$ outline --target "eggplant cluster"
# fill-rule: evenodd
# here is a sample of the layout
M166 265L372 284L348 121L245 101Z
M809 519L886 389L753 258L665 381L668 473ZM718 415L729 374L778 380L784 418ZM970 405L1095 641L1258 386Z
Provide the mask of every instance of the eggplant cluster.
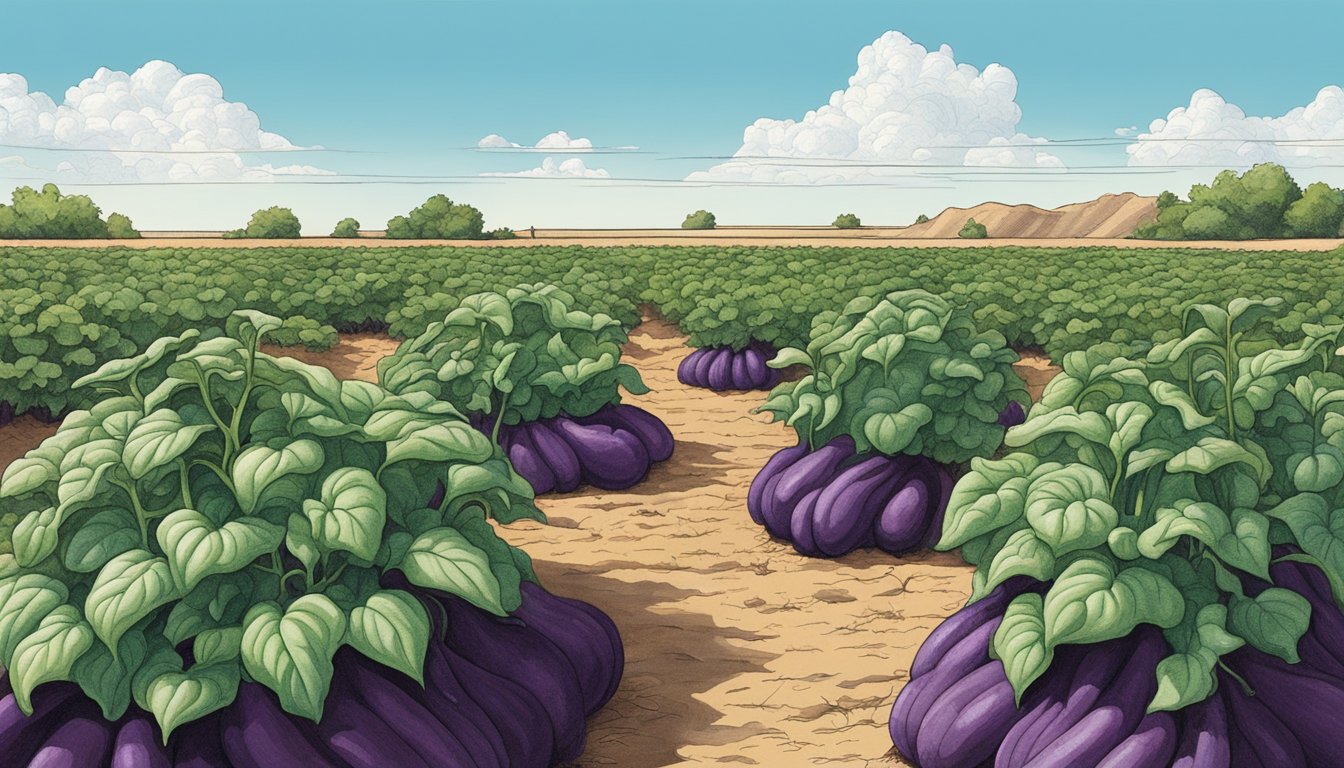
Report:
M1027 689L1018 706L1001 662L989 657L989 644L1011 599L1027 590L1028 580L1017 576L940 624L920 649L911 667L910 680L898 696L888 724L896 750L920 768L997 768L1093 766L1104 768L1261 768L1339 765L1344 754L1344 730L1338 726L1344 707L1344 618L1321 571L1295 562L1279 562L1270 570L1275 583L1306 596L1313 606L1310 627L1297 646L1301 661L1295 665L1247 646L1225 656L1216 691L1209 698L1176 712L1145 712L1157 689L1156 664L1171 651L1161 632L1151 625L1140 625L1129 636L1096 644L1059 646L1048 670Z
M608 404L589 416L577 418L562 414L551 418L501 427L499 442L516 471L531 484L536 494L573 491L583 483L607 490L627 489L644 479L653 464L668 459L674 450L673 436L665 423L647 411L628 404Z
M779 372L766 364L776 355L775 347L765 342L754 340L739 351L730 346L704 347L698 348L685 358L678 367L678 380L684 384L718 391L741 390L769 390L779 382Z
M755 522L765 526L772 536L790 541L798 552L810 556L839 556L857 548L875 546L896 555L931 546L941 533L942 519L954 481L948 468L925 457L903 454L894 457L876 452L857 454L853 439L841 435L813 452L805 441L775 453L753 480L748 493L748 511Z
M319 723L283 712L275 695L259 683L243 682L231 706L179 728L164 746L155 719L134 706L116 723L101 719L98 706L73 683L49 683L35 690L33 715L23 716L11 692L0 701L0 758L5 766L89 768L462 768L544 768L574 760L584 751L586 719L613 696L623 671L623 646L615 626L605 614L587 603L552 595L530 582L523 583L523 605L509 618L497 618L447 593L418 592L440 606L424 669L424 685L345 646L334 657L335 676Z

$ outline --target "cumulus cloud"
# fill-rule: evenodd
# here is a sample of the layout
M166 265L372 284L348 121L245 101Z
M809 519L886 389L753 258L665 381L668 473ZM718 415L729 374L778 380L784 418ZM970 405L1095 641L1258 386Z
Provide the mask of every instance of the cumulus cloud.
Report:
M691 181L733 181L815 183L869 180L899 174L899 169L872 167L883 165L963 165L981 167L1022 167L1063 168L1062 161L1038 146L1044 141L1016 131L1022 113L1015 101L1018 80L1010 69L995 63L982 70L957 61L950 46L931 51L892 30L859 51L857 67L846 89L833 92L828 103L808 112L801 120L761 118L745 129L742 145L729 161L687 177ZM835 161L831 166L755 161L760 157Z
M329 172L306 165L249 164L240 153L251 151L287 151L300 149L284 137L261 129L260 118L243 103L226 100L220 82L206 74L187 74L166 61L150 61L131 74L104 68L66 91L60 104L43 92L30 92L27 80L21 75L0 73L0 143L74 152L42 154L62 158L54 165L58 180L141 181L186 181L264 179L279 175L325 174Z
M1114 135L1118 137L1128 137L1133 136L1138 132L1138 128L1137 124L1132 126L1124 127L1114 129Z
M1290 167L1344 162L1344 89L1333 85L1321 89L1310 103L1279 116L1251 116L1212 90L1200 89L1193 94L1188 105L1174 109L1165 118L1152 121L1147 132L1138 135L1134 144L1127 147L1129 165L1137 166L1211 166L1238 168L1264 162L1276 162Z
M546 157L540 167L519 172L505 173L485 173L481 176L502 177L605 179L611 178L609 172L603 169L588 169L581 158L570 158L559 162L554 157Z
M593 150L594 146L591 140L587 138L572 138L566 131L556 131L543 137L534 145L524 145L513 142L497 134L491 134L479 140L477 146L486 149L511 149L583 152Z

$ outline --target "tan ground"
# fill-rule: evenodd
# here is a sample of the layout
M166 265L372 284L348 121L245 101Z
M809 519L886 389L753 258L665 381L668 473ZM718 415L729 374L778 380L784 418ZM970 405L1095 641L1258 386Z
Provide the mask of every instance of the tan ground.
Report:
M539 500L551 524L520 523L502 529L505 536L531 554L548 589L593 603L613 617L625 641L627 662L621 687L610 704L591 719L587 752L574 766L637 768L731 764L770 766L896 766L885 722L916 650L937 623L961 606L969 593L970 569L956 555L931 553L902 559L871 550L832 560L804 558L751 522L744 507L750 480L773 452L794 442L790 430L751 412L763 394L718 394L682 386L675 379L675 367L688 350L683 336L664 323L651 320L634 331L625 354L654 392L631 400L662 418L677 437L676 454L636 487L626 492L581 491ZM373 379L376 360L395 346L384 337L350 336L328 353L293 352L296 357L328 366L340 376ZM26 421L0 430L0 468L21 448L31 448L49 428ZM1037 390L1051 370L1043 360L1025 364L1024 375Z
M1030 205L1009 205L991 202L968 208L948 208L927 222L910 226L901 232L900 237L929 238L955 238L970 218L985 226L993 238L1125 238L1139 226L1155 219L1157 215L1156 198L1125 193L1104 195L1093 201L1072 204L1049 210Z
M643 229L587 230L579 229L538 229L534 240L525 233L518 239L497 241L391 240L373 236L359 239L335 239L327 237L307 237L295 240L254 240L172 236L150 237L134 240L44 240L12 241L0 240L0 247L41 248L167 248L396 247L452 246L471 247L588 246L770 246L945 248L1017 246L1063 248L1185 248L1236 251L1329 251L1344 243L1343 239L1168 242L1133 240L1111 237L1042 237L1038 236L994 237L982 240L959 239L954 236L923 238L903 227L871 227L843 230L827 227L722 227L713 230Z

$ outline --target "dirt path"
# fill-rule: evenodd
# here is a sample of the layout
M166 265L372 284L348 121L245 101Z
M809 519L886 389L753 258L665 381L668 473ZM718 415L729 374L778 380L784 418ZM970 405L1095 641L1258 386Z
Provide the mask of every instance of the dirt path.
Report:
M804 558L751 522L744 507L750 481L773 452L794 442L791 431L752 412L764 394L718 394L678 384L674 369L688 350L678 330L653 320L635 329L625 353L654 392L631 400L665 420L677 439L676 454L628 492L581 491L539 500L550 526L527 522L503 528L503 535L532 554L542 580L553 592L590 601L612 616L624 637L627 659L624 680L613 701L591 720L587 751L574 766L640 768L677 765L896 766L886 728L887 715L917 648L938 623L964 603L970 588L970 568L954 555L931 553L900 559L873 550L831 560ZM350 378L374 379L376 361L396 345L382 336L349 336L328 353L286 352ZM0 430L0 469L21 449L33 448L47 430L17 424ZM1040 380L1049 370L1037 359L1028 378Z

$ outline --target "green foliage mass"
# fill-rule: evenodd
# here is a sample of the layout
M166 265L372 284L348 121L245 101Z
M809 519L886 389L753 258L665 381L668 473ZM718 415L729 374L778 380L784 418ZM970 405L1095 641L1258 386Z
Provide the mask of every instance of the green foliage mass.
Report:
M175 728L230 705L244 675L275 691L284 710L317 721L333 675L332 657L344 645L421 680L431 618L414 594L380 586L380 576L396 569L416 586L451 593L501 616L521 605L520 582L535 579L528 556L498 538L488 520L544 519L533 503L531 489L486 438L449 405L420 392L399 396L368 382L336 380L328 370L258 352L260 337L281 326L277 318L249 311L230 315L224 333L191 331L157 340L141 355L109 362L75 385L101 393L94 407L69 414L57 434L7 468L0 482L3 509L19 517L12 531L13 554L0 556L0 658L21 709L31 714L31 692L42 683L70 679L100 706L107 721L121 718L132 701L156 716L165 742ZM195 660L187 667L175 648L191 640Z
M832 226L843 229L854 228L858 228L862 226L859 217L854 214L846 213L838 216L834 221Z
M354 238L359 237L360 224L355 218L347 217L337 223L330 237L339 238Z
M581 418L620 400L619 386L636 395L648 392L635 368L619 361L628 334L620 322L605 314L591 314L574 308L575 297L552 285L538 284L509 288L505 293L487 292L467 297L441 321L432 322L422 335L401 344L395 353L378 362L379 381L398 394L425 392L450 403L464 413L491 415L496 424L516 424L564 414Z
M122 239L139 237L128 218L122 214L112 213L105 222L101 217L101 211L89 197L80 195L62 195L55 184L47 184L39 191L26 186L14 190L11 205L0 205L0 239Z
M291 239L299 238L301 234L301 225L296 215L288 208L276 206L256 211L245 228L224 233L226 238Z
M1142 239L1185 240L1238 240L1262 238L1330 238L1340 236L1344 215L1344 193L1318 181L1302 190L1284 167L1265 162L1239 175L1230 170L1218 173L1211 185L1193 185L1186 203L1170 192L1163 192L1157 200L1158 216L1154 221L1137 228L1133 236Z
M983 239L989 237L986 226L975 221L974 218L970 218L958 233L958 238L971 239Z
M1026 594L1013 601L991 647L1019 695L1050 666L1055 647L1121 638L1142 622L1162 627L1174 653L1157 667L1158 688L1149 710L1178 710L1212 694L1218 658L1246 644L1296 663L1298 640L1309 625L1310 606L1304 595L1276 586L1250 597L1242 588L1244 576L1270 581L1271 546L1291 545L1302 552L1287 558L1320 566L1330 578L1338 601L1344 598L1344 361L1334 353L1344 341L1344 324L1306 324L1285 344L1270 322L1288 309L1282 299L1238 299L1225 305L1197 304L1185 309L1180 336L1153 347L1146 356L1120 356L1113 344L1065 354L1062 374L1051 381L1025 423L1008 431L1005 442L1012 452L995 461L975 460L952 494L938 549L961 548L962 556L975 565L973 601L1015 574L1050 583L1045 595Z
M687 215L681 225L681 229L696 230L703 230L714 229L716 225L716 220L714 214L705 210L699 210Z
M423 204L404 216L396 216L387 222L386 237L394 239L481 239L483 235L483 217L480 211L470 205L453 203L447 196L440 194L431 197Z
M873 449L892 455L899 453L924 455L944 464L962 463L975 456L987 456L1000 446L1004 432L997 419L1010 400L1025 404L1029 401L1021 380L1011 369L1018 358L998 331L977 332L969 313L926 291L912 290L891 293L879 299L865 296L854 299L840 312L824 311L814 317L807 349L784 348L769 364L777 369L799 364L811 371L802 379L777 386L761 409L791 426L814 448L842 435L850 435L861 453Z

